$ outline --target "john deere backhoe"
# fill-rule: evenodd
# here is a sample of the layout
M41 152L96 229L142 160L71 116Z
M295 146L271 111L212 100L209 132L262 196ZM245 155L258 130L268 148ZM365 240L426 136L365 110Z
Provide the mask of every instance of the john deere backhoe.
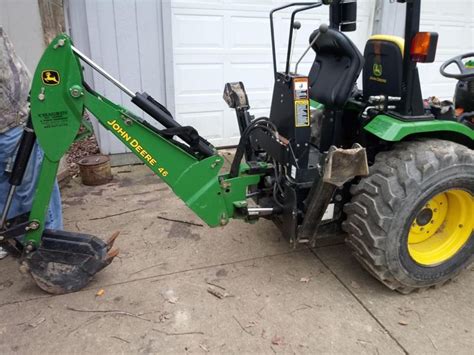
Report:
M118 252L112 247L115 237L106 242L94 236L44 228L45 216L59 161L77 137L86 109L169 186L180 199L210 227L225 226L232 217L249 222L262 218L273 220L292 246L304 243L314 245L319 231L330 226L341 226L347 233L347 242L357 259L371 274L390 288L403 293L442 284L456 276L472 259L474 247L473 229L474 225L474 61L467 61L474 53L458 56L442 64L441 74L458 80L454 105L423 101L416 63L434 61L438 34L419 31L421 0L397 0L406 4L405 37L375 35L368 40L363 54L343 32L356 30L356 0L323 0L322 2L290 4L271 10L270 17L274 72L274 91L269 117L256 118L250 114L250 104L242 82L225 84L224 99L236 113L241 136L230 171L222 172L224 159L193 127L181 126L166 108L146 93L132 92L74 47L70 38L63 34L55 38L44 53L35 72L30 94L31 112L10 178L11 187L1 219L0 244L20 258L21 266L44 291L58 294L80 290L99 271L110 263ZM35 140L39 142L45 154L31 212L11 219L6 218L16 187L20 184ZM140 108L165 128L159 129L93 90L84 80L81 63L89 65L121 89ZM329 25L321 25L309 36L307 49L295 64L290 61L294 33L301 25L294 19L299 13L329 5L330 12ZM291 9L286 67L280 72L277 67L273 21L274 13L286 9ZM315 57L310 73L301 73L297 67L306 54ZM363 91L356 88L356 81L362 72ZM457 64L457 72L445 71L450 64Z

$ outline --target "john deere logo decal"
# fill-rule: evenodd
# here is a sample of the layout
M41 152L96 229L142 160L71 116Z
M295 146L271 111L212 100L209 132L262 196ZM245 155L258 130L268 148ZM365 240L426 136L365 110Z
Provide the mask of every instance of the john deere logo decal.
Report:
M373 74L374 76L379 77L382 75L382 65L380 64L374 63L373 68Z
M58 85L60 82L60 76L58 72L54 70L44 70L41 75L43 83L47 85Z

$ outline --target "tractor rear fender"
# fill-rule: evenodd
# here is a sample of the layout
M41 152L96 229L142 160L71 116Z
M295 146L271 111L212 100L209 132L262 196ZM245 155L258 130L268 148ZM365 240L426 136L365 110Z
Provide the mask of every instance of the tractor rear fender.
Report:
M446 120L437 120L403 121L391 116L382 114L377 116L364 126L364 129L383 140L391 142L395 142L404 140L408 137L412 138L415 136L426 136L442 138L464 144L473 149L474 143L474 131L466 125L458 122Z

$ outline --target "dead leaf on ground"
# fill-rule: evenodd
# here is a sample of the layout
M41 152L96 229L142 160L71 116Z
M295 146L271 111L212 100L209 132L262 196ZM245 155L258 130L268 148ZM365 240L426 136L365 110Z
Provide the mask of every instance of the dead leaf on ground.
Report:
M209 350L205 345L201 344L199 344L199 347L206 352L209 352Z
M405 326L409 324L406 320L400 320L399 319L398 324Z
M178 302L179 298L177 297L170 297L169 299L168 297L168 302L172 304L176 304Z
M351 287L355 289L360 289L361 287L356 281L352 281L351 283Z
M256 321L250 321L245 327L245 328L249 328L254 327L259 323Z
M272 338L271 343L274 345L284 345L284 339L283 337L277 336L276 335Z
M310 278L306 277L302 277L300 280L300 282L307 283L310 281Z
M162 323L171 318L173 316L170 313L166 312L159 314L159 322Z
M28 324L29 327L34 328L38 327L41 324L47 319L43 317L40 318Z
M178 302L179 298L175 296L174 292L172 290L168 290L162 294L163 296L166 300L167 301L172 304L176 304Z
M100 297L104 295L105 294L105 290L103 289L101 289L97 291L96 296L96 297Z
M230 296L231 295L226 292L222 292L219 290L213 287L208 287L207 292L211 294L217 298L222 299Z

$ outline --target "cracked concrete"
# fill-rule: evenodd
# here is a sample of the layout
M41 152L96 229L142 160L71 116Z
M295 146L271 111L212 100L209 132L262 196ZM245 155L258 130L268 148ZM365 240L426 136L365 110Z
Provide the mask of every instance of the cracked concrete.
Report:
M36 288L30 279L20 274L15 260L10 257L0 261L0 353L237 353L432 354L471 354L474 343L473 267L463 274L458 280L440 289L404 296L390 291L365 272L350 255L344 245L291 249L273 224L264 220L252 225L233 220L226 228L209 229L162 183L142 166L136 166L130 171L116 172L114 181L104 186L86 187L73 180L62 189L66 229L89 233L105 238L118 229L122 232L116 244L122 252L110 267L101 272L85 290L72 294L53 297ZM208 291L211 286L226 296L220 299ZM96 296L102 288L105 294ZM342 236L334 236L336 242Z

